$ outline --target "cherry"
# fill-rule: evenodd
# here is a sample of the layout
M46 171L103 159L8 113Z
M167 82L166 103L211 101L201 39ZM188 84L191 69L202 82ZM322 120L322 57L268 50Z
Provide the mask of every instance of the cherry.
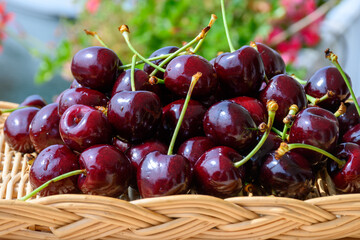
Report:
M235 98L229 99L229 101L234 102L240 105L246 109L247 110L257 126L264 122L267 122L267 112L265 107L258 99L250 97L244 96L240 96Z
M331 153L335 150L339 134L339 124L336 117L329 111L325 109L317 107L310 107L301 111L297 114L289 133L289 143L302 143L311 145L319 148ZM323 158L322 154L316 153L312 151L306 150L296 150L309 160L309 162L313 165L320 163Z
M350 142L358 144L360 144L360 123L351 128L344 134L342 138L342 142Z
M81 152L91 146L98 144L106 144L111 142L112 136L112 128L109 122L105 116L102 112L92 107L84 105L78 104L72 106L67 109L61 117L59 126L60 134L65 144L75 151Z
M204 131L207 137L209 137L215 144L228 146L240 150L246 150L254 144L256 137L256 126L249 113L245 108L236 103L225 100L216 104L209 108L204 117L203 123Z
M121 152L126 153L128 150L132 145L132 144L128 142L118 138L119 137L113 137L112 144L113 145L118 148Z
M174 46L166 46L168 47L164 47L157 50L152 53L149 58L157 57L171 53L173 53L179 49L178 47ZM143 69L149 76L153 71L155 69L149 65L150 64L145 63ZM163 79L165 74L159 71L154 75L157 77L161 79ZM161 59L152 61L150 61L156 65L158 65L165 59ZM167 67L167 64L166 64L162 67L165 68Z
M58 113L58 103L52 103L47 105L38 111L34 117L29 127L29 133L31 141L36 151L36 152L40 152L47 147L51 145L60 144L65 144L61 138L59 130L60 115Z
M279 159L276 159L275 152L271 152L267 157L264 162L261 169L259 181L264 188L268 194L273 194L280 197L287 197L301 199L305 199L311 190L314 177L313 173L309 164L305 157L297 153L293 152L288 152Z
M135 89L138 90L145 90L153 92L160 96L160 86L157 84L151 85L149 82L149 78L148 74L144 71L139 69L135 69L134 75L135 83ZM112 96L116 94L116 93L124 90L131 91L131 72L130 68L119 75L112 89L112 93L111 94Z
M152 92L146 91L122 91L115 94L110 100L108 108L108 118L110 122L115 128L117 133L121 138L131 142L140 141L152 137L156 130L161 119L162 110L160 101L157 95Z
M353 143L343 143L338 145L336 149L336 155L338 158L346 160L345 165L341 166L333 161L328 161L327 167L329 175L330 175L337 190L338 190L344 193L360 193L360 145Z
M206 109L202 104L194 100L190 100L188 104L184 118L181 125L178 137L179 141L183 141L190 138L195 136L204 135L203 130L203 124L202 122ZM162 129L160 130L163 136L167 140L169 140L175 128L180 116L184 103L185 99L181 99L173 102L164 107L163 106L162 122L162 126L161 124ZM169 136L169 138L166 137Z
M255 96L264 80L265 74L264 66L259 53L253 48L249 46L244 46L239 49L233 52L229 53L224 53L218 56L215 61L214 66L220 82L221 86L224 90L230 97L243 96Z
M307 94L315 98L320 98L325 95L329 90L335 95L332 97L330 97L318 103L317 105L334 112L339 108L341 102L345 101L350 95L349 89L348 89L346 84L341 74L336 67L327 66L320 69L315 72L310 78L304 88ZM347 76L349 80L351 85L350 78Z
M115 52L110 49L104 47L94 46L79 50L73 57L71 65L71 70L74 77L82 86L88 87L97 90L102 91L111 89L118 75L118 67L122 65L122 63L118 57Z
M70 150L67 146L55 144L43 149L35 159L30 169L29 177L30 183L33 189L37 188L46 182L58 176L71 171L79 169L79 163L77 155ZM50 183L48 187L44 189L39 192L40 196L45 196L58 194L77 193L80 191L77 187L77 176L73 176L56 182Z
M86 87L82 85L75 79L74 79L71 84L69 88L86 88Z
M360 123L360 118L358 112L357 112L355 104L351 102L346 102L348 103L345 103L346 108L346 112L338 117L339 126L340 130L339 129L339 134L340 140L344 134L350 129L356 125Z
M31 122L36 114L40 109L36 107L27 107L25 108L17 109L10 114L7 118L4 124L4 134L5 140L11 148L12 148L16 151L24 153L29 153L35 150L30 138L29 129Z
M242 159L242 156L233 149L225 146L220 146L211 149L207 151L199 158L194 167L194 174L196 181L195 185L200 193L207 194L218 197L225 198L235 196L240 192L243 186L244 169L243 165L238 168L234 167L234 163Z
M76 104L80 104L89 106L93 107L100 106L106 107L108 100L108 98L102 93L98 91L92 89L84 88L80 87L82 88L74 88L68 89L64 91L63 92L59 100L59 114L62 115L65 111L67 109L71 106L75 105Z
M170 61L166 69L164 76L165 85L170 91L174 93L180 97L185 97L188 91L191 81L193 75L198 72L203 73L199 80L194 89L193 96L195 98L204 98L208 97L216 91L218 84L217 77L213 67L206 59L200 56L196 55L183 55L177 57Z
M86 170L86 174L80 175L78 179L78 188L84 193L94 195L99 195L113 197L118 197L128 189L128 188L132 173L130 162L125 155L114 146L102 144L103 145L96 145L89 148L82 152L79 158L80 168Z
M30 106L40 108L44 107L47 104L45 100L39 95L31 95L26 98L25 99L22 103L19 104L19 107Z
M285 73L285 63L280 54L276 51L265 44L263 43L256 42L256 46L264 65L265 73L268 79L270 79L275 76L281 74Z
M283 124L283 120L287 115L289 111L290 106L294 104L297 105L300 110L307 107L307 100L305 92L301 84L291 77L285 74L280 74L272 78L263 91L259 94L259 99L265 106L268 100L274 100L278 103L279 107L276 114L275 121L275 126L282 128Z

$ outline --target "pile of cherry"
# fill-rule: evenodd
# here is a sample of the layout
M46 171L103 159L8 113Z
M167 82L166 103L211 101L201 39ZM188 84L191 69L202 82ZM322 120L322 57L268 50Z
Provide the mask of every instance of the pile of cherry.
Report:
M68 193L81 193L118 197L130 187L138 191L141 198L190 193L207 194L223 198L236 196L245 189L256 194L282 196L304 199L312 189L318 171L326 169L339 192L349 193L360 192L360 120L355 103L348 100L350 92L340 71L335 67L325 67L320 69L305 83L286 73L284 61L276 51L261 43L253 43L232 52L224 53L209 61L187 49L166 64L161 64L165 57L180 49L176 47L166 47L156 50L150 57L152 65L161 66L164 72L155 70L147 62L142 70L133 67L127 69L111 49L104 47L89 47L81 50L74 55L71 66L74 80L69 89L62 92L54 103L47 104L38 95L30 96L7 117L4 127L5 140L14 150L24 153L39 153L30 168L30 183L34 189L43 185L39 194L43 196Z

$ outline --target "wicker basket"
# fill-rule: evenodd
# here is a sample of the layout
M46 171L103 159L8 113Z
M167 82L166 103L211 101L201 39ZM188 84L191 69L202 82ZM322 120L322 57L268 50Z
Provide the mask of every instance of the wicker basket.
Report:
M0 169L1 173L0 202L0 239L123 239L275 239L335 239L348 237L360 239L360 194L328 196L321 196L328 193L320 191L309 200L303 201L285 198L271 197L237 197L224 199L201 195L181 195L129 201L105 197L86 195L62 195L33 199L26 202L15 200L31 192L31 187L28 180L28 156L14 151L5 143L2 129L6 114L0 115ZM0 109L16 107L15 103L0 102Z

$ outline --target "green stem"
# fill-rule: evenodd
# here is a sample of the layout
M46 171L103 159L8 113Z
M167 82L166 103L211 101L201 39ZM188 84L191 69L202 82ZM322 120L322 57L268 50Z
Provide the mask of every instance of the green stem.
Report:
M123 31L122 34L127 44L131 51L135 54L146 63L155 68L155 70L163 72L165 72L165 68L164 70L162 67L155 64L151 62L145 58L136 51L130 42L129 37L129 33L127 31Z
M18 200L25 201L36 195L39 192L45 188L50 184L54 182L56 182L64 179L69 177L81 174L86 173L86 170L84 169L80 170L75 170L58 176L48 181L43 184L27 195L23 197L20 199Z
M307 81L305 80L303 80L299 78L293 74L292 73L291 77L301 84L303 85L307 84Z
M131 87L132 91L136 91L135 82L135 67L137 55L136 54L132 57L131 72L130 78L131 82Z
M0 109L0 115L4 113L11 113L19 109L21 109L29 107L30 106L21 106L23 107L19 107L10 109Z
M163 79L157 78L157 84L165 84L165 81Z
M316 105L318 103L319 99L311 96L307 94L306 93L306 97L309 102L314 105Z
M226 17L225 11L224 0L220 0L221 4L221 8L223 20L225 31L228 42L229 47L231 52L234 52L235 50L235 49L232 44L228 28Z
M93 31L91 31L84 29L84 32L88 35L95 37L96 40L97 38L97 40L103 47L108 48L109 48L105 42L103 42L103 41L97 33Z
M311 145L299 143L292 143L287 145L288 147L288 151L298 148L303 148L318 152L319 153L320 153L335 161L339 166L343 166L346 162L347 161L342 160L331 154L322 149L316 147Z
M283 133L279 130L274 127L272 127L271 130L281 137L282 139L283 137Z
M246 157L239 161L235 163L234 162L234 166L238 168L239 167L246 163L250 158L254 156L258 150L262 147L266 140L272 128L272 125L274 121L276 111L268 111L268 125L267 129L263 135L261 139L255 147Z
M291 127L292 122L293 118L295 115L299 110L299 107L298 109L297 105L294 104L290 106L288 115L284 118L284 126L282 134L282 141L286 141L285 140L287 136L288 129L292 128Z
M197 72L192 78L188 92L183 105L182 110L180 114L179 119L178 121L175 129L169 146L167 155L172 155L174 146L175 146L175 142L179 131L186 112L193 90L197 82L201 76L201 73Z

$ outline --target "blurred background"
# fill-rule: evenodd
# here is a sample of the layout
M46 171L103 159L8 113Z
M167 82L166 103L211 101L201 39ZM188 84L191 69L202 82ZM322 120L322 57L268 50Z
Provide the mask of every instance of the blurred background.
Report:
M211 13L215 13L219 18L211 29L198 53L210 60L222 51L229 51L221 17L220 0L166 0L46 0L0 0L0 100L16 102L21 102L27 95L40 94L50 103L59 93L67 88L73 79L70 70L70 64L73 54L83 48L99 44L94 38L85 34L84 29L96 31L108 46L117 52L123 63L130 63L132 54L117 29L121 24L126 24L130 27L132 43L137 50L145 56L149 56L152 52L161 47L173 45L178 46L194 38L209 21ZM360 33L360 0L226 0L227 19L233 44L237 48L255 41L263 42L280 52L287 64L287 72L296 74L300 78L306 79L321 67L332 64L324 58L324 49L329 48L339 56L339 62L351 78L356 95L360 97L360 61L358 61L359 48L358 41Z

